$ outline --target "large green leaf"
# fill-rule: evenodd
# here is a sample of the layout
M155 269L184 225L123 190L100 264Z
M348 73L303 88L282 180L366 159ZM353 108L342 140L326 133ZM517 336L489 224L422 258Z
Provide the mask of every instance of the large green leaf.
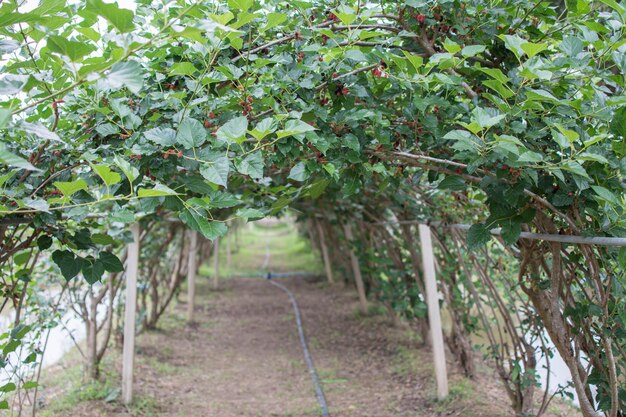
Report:
M42 171L35 167L25 159L10 152L6 148L4 144L0 143L0 164L2 164L17 168L23 169L27 169L33 171Z
M57 250L52 253L52 259L57 265L60 269L62 274L66 280L70 280L76 276L80 271L82 267L83 263L81 258L74 255L74 253L68 250Z
M207 136L207 132L202 123L195 119L191 118L187 118L180 123L177 133L176 141L187 149L190 149L202 145L206 140Z
M117 256L110 252L99 252L99 260L102 264L105 270L109 272L123 272L124 268L123 264Z
M315 130L315 128L309 124L301 120L297 119L291 119L286 122L285 129L276 132L278 138L282 138L299 134Z
M54 186L58 188L63 194L66 198L72 195L81 190L87 190L87 183L83 179L79 179L71 182L54 182Z
M130 91L136 94L140 92L143 86L143 70L140 64L134 61L128 61L124 62L119 62L113 65L108 73L104 77L99 84L101 88L115 91L126 87Z
M157 127L147 130L144 134L145 138L152 142L162 146L167 147L174 145L176 142L176 130L166 127Z
M92 257L88 257L83 259L81 271L85 279L89 284L93 284L99 281L102 277L105 271L105 265L100 259L96 259Z
M101 0L87 0L86 7L87 12L95 13L103 17L113 25L117 29L121 32L131 32L135 27L133 23L134 13L130 10L121 8L115 3L106 3Z
M85 56L96 50L94 46L85 42L71 41L61 36L52 35L47 38L47 47L53 52L61 54L69 57L72 62L80 61Z
M242 116L230 120L222 126L217 130L217 139L225 141L229 143L236 143L241 144L245 140L245 136L248 126L248 119Z
M248 155L240 162L238 166L238 170L241 174L248 175L255 179L259 179L263 177L263 158L261 152L255 152Z
M230 166L229 160L227 156L220 156L215 159L207 164L203 164L200 168L200 172L205 179L215 184L227 187L228 177Z
M467 244L469 249L472 250L483 246L490 241L491 237L490 231L482 224L475 224L470 227L467 233Z
M201 233L206 238L210 240L214 240L219 237L225 235L228 229L224 222L214 221L210 221L195 210L185 209L179 215L180 219L187 225L193 229Z

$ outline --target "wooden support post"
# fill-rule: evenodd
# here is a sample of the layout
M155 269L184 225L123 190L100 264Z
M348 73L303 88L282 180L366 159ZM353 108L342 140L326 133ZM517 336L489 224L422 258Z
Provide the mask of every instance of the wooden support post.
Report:
M366 296L360 267L358 259L352 248L350 246L349 250L350 258L358 293L360 305L360 309L362 313L366 313L368 308L367 304L367 300ZM350 245L352 243L353 237L350 225L344 223L344 233Z
M420 223L419 228L424 275L428 312L432 343L433 355L437 385L437 396L440 401L448 396L448 386L444 343L443 336L435 271L435 266L430 227Z
M318 235L322 252L325 269L326 276L329 283L334 283L334 280L327 246L325 240L324 232L320 222L318 219L314 220L318 233Z
M136 312L137 283L140 237L140 226L136 222L131 228L133 238L133 242L128 245L127 253L126 276L126 285L124 325L123 358L122 381L122 399L124 404L128 405L132 402L133 388L133 372Z
M219 287L219 237L214 240L213 245L214 267L214 271L213 288L216 289Z
M188 322L192 322L194 318L195 300L195 284L197 269L197 240L198 236L196 231L190 229L190 238L187 268L188 278L187 317Z
M232 235L229 233L226 237L226 267L228 272L230 273L231 263L231 255L232 257L231 249L231 245Z

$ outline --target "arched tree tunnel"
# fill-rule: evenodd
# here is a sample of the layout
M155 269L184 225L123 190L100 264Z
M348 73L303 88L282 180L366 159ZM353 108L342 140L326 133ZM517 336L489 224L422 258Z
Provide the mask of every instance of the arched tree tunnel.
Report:
M218 240L229 242L247 222L290 213L323 262L326 281L354 286L364 313L369 302L383 306L395 323L409 323L425 343L438 344L431 332L435 306L448 323L443 334L448 355L469 379L476 377L478 357L487 356L517 416L546 414L554 393L540 387L541 373L557 355L572 378L557 392L574 394L583 416L621 416L626 408L625 224L626 114L624 107L624 5L613 1L543 2L530 1L256 2L251 0L106 3L54 1L33 5L16 2L0 4L2 75L0 82L0 260L3 306L12 316L0 345L6 357L24 351L26 370L7 361L3 369L20 381L5 380L1 408L19 408L28 403L35 410L42 359L41 342L57 316L72 308L84 323L86 375L97 380L106 351L115 342L128 345L134 329L122 336L124 304L138 307L138 329L153 329L185 284L193 301L196 259L220 262ZM472 336L482 334L482 350L476 350ZM432 258L437 285L429 290ZM433 238L425 247L419 230ZM127 307L127 324L136 317ZM125 285L132 274L139 284Z

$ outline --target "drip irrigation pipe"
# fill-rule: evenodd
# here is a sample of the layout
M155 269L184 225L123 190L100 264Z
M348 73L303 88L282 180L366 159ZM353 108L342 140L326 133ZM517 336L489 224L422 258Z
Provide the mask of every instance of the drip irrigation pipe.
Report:
M301 346L304 354L305 359L314 387L317 399L320 406L323 417L330 417L326 400L312 357L309 350L307 341L304 332L299 308L296 300L292 292L283 285L271 279L274 276L285 276L294 275L294 273L274 274L270 273L267 274L268 282L284 291L288 296L293 307Z

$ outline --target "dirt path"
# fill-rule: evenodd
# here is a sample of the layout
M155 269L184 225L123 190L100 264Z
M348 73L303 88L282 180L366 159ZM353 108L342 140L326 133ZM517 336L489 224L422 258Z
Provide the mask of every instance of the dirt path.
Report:
M49 408L43 413L47 416L97 417L101 416L134 417L312 417L321 415L300 346L292 308L285 293L260 278L234 278L223 280L219 291L209 290L209 278L201 277L197 286L197 322L191 325L185 322L186 305L181 302L173 305L160 322L160 330L142 334L138 339L135 372L135 402L130 411L114 401L80 400L59 413ZM512 415L506 394L492 371L479 361L480 374L472 382L463 377L449 360L450 397L443 402L436 402L431 353L415 339L415 330L393 327L384 314L362 317L357 314L358 306L355 290L297 278L275 278L294 292L300 308L309 345L326 397L332 417L421 417L442 416L499 417ZM272 243L271 269L275 271L293 270L307 264L310 249L278 233L252 236L246 251L242 250L235 264L248 270L258 270L265 257L267 241ZM113 352L106 384L114 389L119 382L120 360ZM556 407L546 416L567 416L568 412Z
M221 291L212 292L203 284L199 289L198 323L189 327L184 321L185 304L178 305L163 324L164 330L144 334L139 338L135 382L138 401L151 400L149 410L134 415L180 417L300 417L320 415L313 388L299 344L292 310L285 293L261 279L238 278L225 281ZM297 296L312 353L333 417L407 417L448 415L457 416L501 416L509 414L506 407L487 405L497 400L498 392L474 397L471 384L455 385L453 374L451 401L437 404L433 399L434 386L429 353L408 337L410 331L391 328L383 316L360 318L355 314L357 306L354 292L349 289L340 290L300 279L278 278ZM78 405L75 416L130 416L119 405L90 402Z
M198 314L199 320L197 329L178 327L161 334L152 334L140 341L140 356L150 356L177 369L163 376L142 368L138 372L138 388L161 399L159 407L163 416L217 416L221 417L250 416L318 416L319 412L310 378L305 365L297 336L292 310L285 293L261 280L235 279L224 283L225 289L209 299ZM409 388L397 383L383 358L392 358L384 347L373 350L372 346L385 346L375 329L363 330L353 316L352 298L345 293L335 294L299 279L281 279L282 283L294 291L300 305L309 342L333 416L383 416L404 415L412 409ZM168 399L162 395L168 391L173 395Z

